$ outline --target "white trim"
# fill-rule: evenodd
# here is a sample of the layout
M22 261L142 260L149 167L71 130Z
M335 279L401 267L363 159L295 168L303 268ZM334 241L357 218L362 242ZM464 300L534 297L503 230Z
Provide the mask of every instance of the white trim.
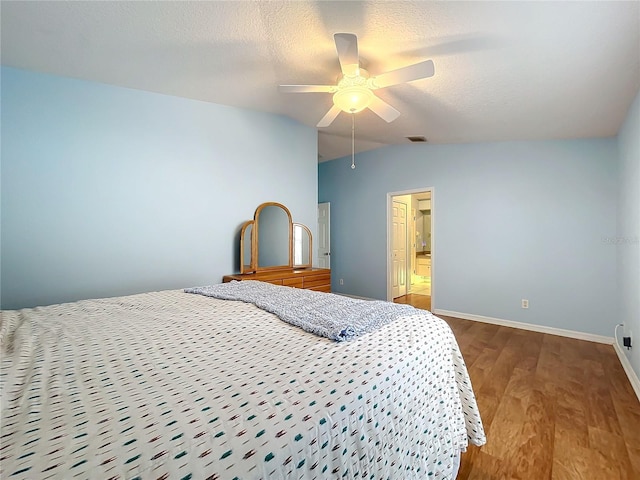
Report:
M612 345L615 340L611 337L551 327L489 317L439 309L432 312L437 315L449 316L468 320L472 320L514 328L561 336L600 343Z
M337 292L330 292L332 293L343 296L355 299L358 299L370 301L374 301L377 300L373 298L360 296Z
M317 236L316 239L320 239L319 224L319 217L318 213L321 205L326 205L327 211L327 225L326 232L328 237L327 240L327 250L328 266L324 267L331 269L331 235L330 231L331 229L330 218L331 214L330 210L331 202L320 202L317 204L316 217L316 232ZM320 256L318 246L316 246L313 253L315 261L314 265L319 265ZM313 237L312 239L312 249L313 247Z
M624 370L631 384L631 385L637 396L640 402L640 380L634 370L629 360L622 349L619 345L617 341L613 345L616 352Z
M615 351L634 391L640 401L640 380L631 365L628 359L619 345L614 338L605 336L551 327L489 317L446 310L437 309L432 312L437 315L447 316L469 320L476 321L532 331L542 333L555 335L606 344L613 345Z
M435 289L434 272L437 270L433 267L437 261L437 257L435 254L435 245L436 233L434 228L435 222L434 208L435 196L435 187L425 187L395 192L390 192L386 193L387 201L386 235L387 239L386 250L385 254L387 258L386 261L387 268L386 275L386 281L387 289L386 295L387 301L393 301L392 287L390 280L390 273L392 268L391 255L391 250L390 225L392 214L392 207L393 197L421 193L426 192L430 192L431 206L431 301L432 309L435 304Z

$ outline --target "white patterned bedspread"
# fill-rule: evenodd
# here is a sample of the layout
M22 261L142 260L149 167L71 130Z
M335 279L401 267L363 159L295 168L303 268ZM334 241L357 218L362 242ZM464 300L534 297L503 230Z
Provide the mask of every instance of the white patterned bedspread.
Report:
M0 477L10 479L132 478L147 479L377 479L450 478L455 453L470 442L479 446L485 439L472 388L454 336L447 324L424 310L400 319L356 341L339 343L307 333L250 304L220 300L178 291L161 292L2 312L0 339L2 344Z

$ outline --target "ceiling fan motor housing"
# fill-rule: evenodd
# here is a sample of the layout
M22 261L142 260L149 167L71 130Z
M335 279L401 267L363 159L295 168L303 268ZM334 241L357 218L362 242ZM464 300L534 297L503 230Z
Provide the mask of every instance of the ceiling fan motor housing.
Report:
M343 75L339 81L337 86L338 90L333 97L333 102L342 110L348 113L357 113L368 107L372 102L374 95L369 86L369 74L365 69L359 68L354 75Z

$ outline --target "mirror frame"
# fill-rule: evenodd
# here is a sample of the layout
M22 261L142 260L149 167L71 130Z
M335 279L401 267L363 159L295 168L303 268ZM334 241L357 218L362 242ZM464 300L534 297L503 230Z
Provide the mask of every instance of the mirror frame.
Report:
M294 225L291 214L288 208L282 204L275 202L266 202L261 204L256 208L253 219L243 223L240 233L240 273L243 274L255 273L265 271L271 271L291 269L303 269L312 267L313 251L312 231L305 225L300 223L295 223L296 226L301 226L308 236L308 263L294 264L294 244L293 231ZM286 214L288 218L288 237L289 243L288 247L289 257L288 265L263 266L259 266L258 260L259 256L259 220L260 214L265 208L270 206L281 208ZM245 248L250 244L250 259L245 258Z
M254 220L249 220L251 221L247 221L242 225L240 235L240 273L247 273L252 272L252 258L254 257L253 250L253 246L254 228L251 228L250 232L250 236L248 241L245 238L247 230L254 225ZM245 249L248 242L250 248L249 254L248 263L246 262L245 253Z

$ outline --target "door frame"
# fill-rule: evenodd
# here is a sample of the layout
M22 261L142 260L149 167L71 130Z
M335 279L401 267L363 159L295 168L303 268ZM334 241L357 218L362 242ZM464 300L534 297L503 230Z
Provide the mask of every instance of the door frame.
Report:
M317 229L317 245L314 254L317 259L317 263L314 264L319 266L320 260L320 254L319 250L320 246L320 238L319 219L320 221L319 210L321 205L326 205L327 209L327 230L326 228L327 236L327 254L329 266L326 268L331 268L331 235L330 231L331 227L330 222L330 218L331 202L318 202Z
M386 223L387 245L386 250L387 262L386 276L387 294L387 301L393 301L391 280L392 262L392 247L391 243L392 235L392 214L393 198L398 196L409 195L426 192L430 192L431 200L431 311L435 311L435 288L434 273L436 270L435 266L437 262L437 258L435 254L436 248L435 215L435 187L425 187L386 193L387 218ZM408 265L407 272L410 272L410 260L407 255L407 261ZM407 242L409 242L409 235L406 235Z

